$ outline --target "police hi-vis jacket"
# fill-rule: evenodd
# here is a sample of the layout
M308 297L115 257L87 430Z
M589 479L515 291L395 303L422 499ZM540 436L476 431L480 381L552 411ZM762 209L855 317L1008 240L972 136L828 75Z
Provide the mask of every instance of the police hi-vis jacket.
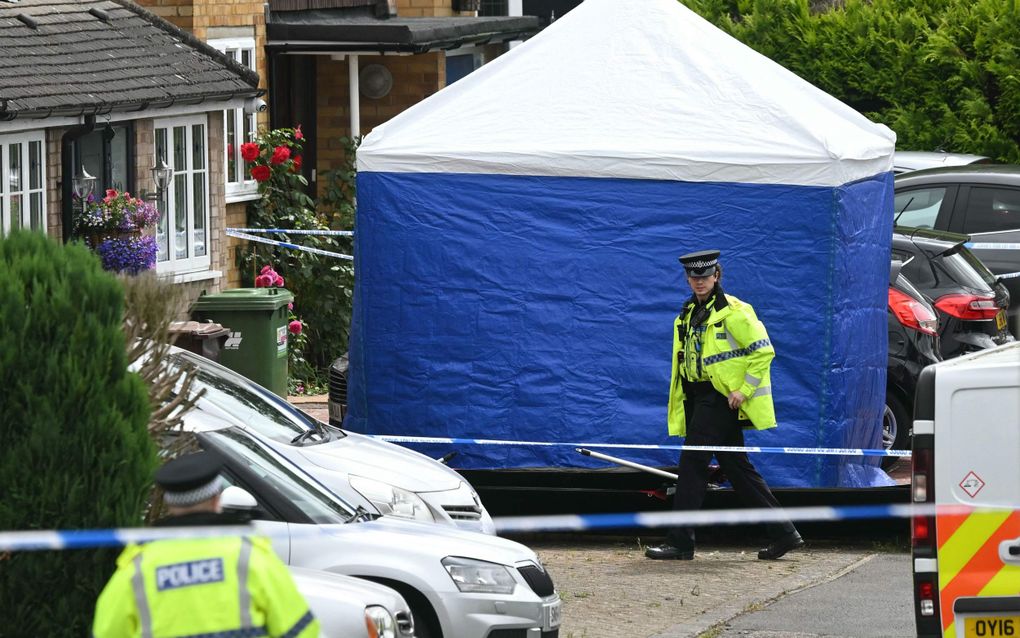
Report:
M739 418L750 422L755 429L767 429L777 426L771 393L770 365L775 353L763 324L757 318L752 307L732 295L718 294L710 300L711 314L701 325L705 327L700 339L700 353L702 369L716 390L726 396L738 389L747 399L739 408ZM668 434L682 437L686 435L686 422L684 410L684 390L681 381L680 356L684 351L684 340L695 306L689 302L674 321L671 383L668 404Z
M304 638L319 637L320 628L287 568L273 552L270 542L263 537L234 537L199 539L163 540L141 545L130 545L119 556L117 569L98 599L92 632L96 638L131 637L151 638L201 636L288 636Z

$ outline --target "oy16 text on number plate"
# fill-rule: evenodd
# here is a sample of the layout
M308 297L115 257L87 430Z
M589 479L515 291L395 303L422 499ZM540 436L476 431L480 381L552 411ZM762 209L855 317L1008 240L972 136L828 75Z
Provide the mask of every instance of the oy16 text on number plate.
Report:
M1020 616L1007 616L1003 617L966 617L965 622L965 633L964 638L972 638L976 637L985 638L1020 637Z

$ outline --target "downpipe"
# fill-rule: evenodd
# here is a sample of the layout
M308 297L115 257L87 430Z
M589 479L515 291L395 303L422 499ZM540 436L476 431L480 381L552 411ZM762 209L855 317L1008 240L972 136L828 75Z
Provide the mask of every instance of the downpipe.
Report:
M75 172L73 152L73 145L77 140L90 133L95 129L96 116L92 113L84 116L83 123L65 131L61 139L61 233L63 242L66 243L70 241L73 225L74 204L73 199L73 179Z

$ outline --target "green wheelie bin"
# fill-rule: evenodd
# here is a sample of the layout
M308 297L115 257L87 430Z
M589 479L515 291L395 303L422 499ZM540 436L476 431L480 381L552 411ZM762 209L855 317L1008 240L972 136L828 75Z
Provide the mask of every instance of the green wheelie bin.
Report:
M200 296L191 307L191 317L200 322L212 321L231 331L220 352L218 362L283 397L287 397L288 363L288 304L293 301L293 294L282 288L239 288Z

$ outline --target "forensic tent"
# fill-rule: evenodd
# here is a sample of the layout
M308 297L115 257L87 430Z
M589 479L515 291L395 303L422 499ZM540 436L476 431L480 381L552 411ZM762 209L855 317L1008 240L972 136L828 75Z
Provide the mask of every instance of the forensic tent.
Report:
M677 256L691 251L721 249L725 291L752 304L767 327L777 354L771 373L779 428L746 434L747 445L813 448L880 448L887 348L886 310L891 234L893 134L722 32L675 0L588 0L535 37L372 131L358 150L355 285L347 427L360 432L407 437L404 443L435 457L455 449L457 469L600 468L613 466L577 455L574 445L618 444L597 450L656 467L676 464L679 439L667 437L666 418L673 320L690 293ZM875 458L794 454L758 454L752 458L773 487L857 487L889 484ZM414 441L435 436L452 442Z

